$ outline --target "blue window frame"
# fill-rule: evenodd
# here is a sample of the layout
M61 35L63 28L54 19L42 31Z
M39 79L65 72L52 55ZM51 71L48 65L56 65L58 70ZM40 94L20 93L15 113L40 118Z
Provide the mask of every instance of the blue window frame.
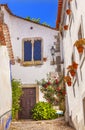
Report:
M41 60L41 40L35 40L34 43L34 56L33 54L34 61L37 61Z
M24 44L24 61L32 61L32 45L31 41L25 41Z
M23 55L24 53L23 58L25 64L26 62L26 66L28 64L30 65L35 64L42 64L42 40L34 40L36 39L28 40L30 39L26 40L28 39L24 40L24 46L23 44L24 50L24 51ZM29 63L27 63L27 62L28 62Z

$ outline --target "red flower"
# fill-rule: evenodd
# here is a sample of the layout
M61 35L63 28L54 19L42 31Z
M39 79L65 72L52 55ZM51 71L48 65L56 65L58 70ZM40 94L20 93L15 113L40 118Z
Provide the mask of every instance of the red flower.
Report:
M62 89L59 87L55 90L60 91Z
M48 81L47 84L50 85L51 85L51 82Z
M65 95L66 93L66 91L62 91L64 92L61 94Z
M49 86L46 84L45 83L44 88L47 88Z
M58 84L58 80L56 78L55 83Z

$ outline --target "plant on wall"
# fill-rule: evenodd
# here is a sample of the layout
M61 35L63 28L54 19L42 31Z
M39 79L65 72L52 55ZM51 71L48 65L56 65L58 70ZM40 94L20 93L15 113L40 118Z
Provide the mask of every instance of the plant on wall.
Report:
M74 44L74 47L75 45L79 53L83 53L84 48L85 44L85 39L81 39L77 40Z
M22 94L21 82L17 80L13 79L12 82L12 118L15 119L16 119L16 115L17 113L20 109L20 98Z
M78 64L74 61L73 61L71 66L70 64L67 68L68 72L67 70L67 76L64 77L64 81L66 82L68 86L71 86L72 84L72 78L76 75L77 67L78 69ZM69 76L69 74L70 74L70 75Z
M42 79L41 81L37 81L37 83L40 87L41 91L44 95L44 97L46 100L48 102L53 105L60 105L64 100L66 91L65 90L65 86L63 84L63 77L60 79L55 77L51 77L51 76L49 73L47 76L47 79Z
M74 77L75 76L78 65L76 62L73 62L71 66L70 64L67 68L68 70L68 74L69 72L72 77Z

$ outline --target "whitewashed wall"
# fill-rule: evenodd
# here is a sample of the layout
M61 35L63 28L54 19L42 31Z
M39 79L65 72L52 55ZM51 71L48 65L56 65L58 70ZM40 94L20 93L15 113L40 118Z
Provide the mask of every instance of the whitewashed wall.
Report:
M10 71L10 65L9 61L8 52L6 46L0 46L0 118L2 115L2 118L4 114L7 113L9 112L7 111L11 111L12 105L12 95L11 86Z
M78 77L77 81L79 81L79 86L77 82L76 82L74 86L74 91L73 89L73 85L70 87L66 86L67 94L68 98L69 114L69 115L72 119L74 125L76 129L77 130L85 130L84 121L85 121L84 117L83 106L83 99L85 96L85 60L84 62L81 70L82 72L82 77L83 77L81 81L81 79L80 68L82 60L85 54L84 53L82 57L80 61L79 59L79 54L76 48L75 49L75 61L79 64L78 67L77 74L78 72ZM78 0L74 1L76 0L70 2L73 18L72 19L71 27L66 31L64 31L63 42L64 56L64 60L65 74L67 74L67 69L68 65L71 65L72 59L72 53L74 53L73 44L74 44L77 39L78 41L78 33L80 25L81 23L82 27L82 32L84 35L84 39L85 37L85 8L84 4L85 6L85 2L84 0L80 1L82 0ZM68 17L67 15L66 24L70 25L70 21L68 19L69 15ZM65 11L65 10L66 9L62 10ZM77 8L76 6L77 3ZM75 96L74 94L75 91ZM76 5L75 3L76 1Z

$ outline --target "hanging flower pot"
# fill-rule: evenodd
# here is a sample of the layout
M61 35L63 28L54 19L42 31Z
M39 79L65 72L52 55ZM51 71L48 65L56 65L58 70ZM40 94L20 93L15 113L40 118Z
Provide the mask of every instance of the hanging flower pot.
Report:
M43 60L45 63L47 61L47 57L44 57Z
M64 25L64 30L68 30L68 25Z
M72 77L74 77L76 73L74 70L71 70L69 71Z
M78 67L78 64L74 61L72 64L74 70L75 68L75 71Z
M78 46L77 49L79 53L83 53L84 47L82 46Z
M69 9L66 10L67 15L69 15L73 12Z
M69 86L71 86L71 81L68 81L67 84Z

